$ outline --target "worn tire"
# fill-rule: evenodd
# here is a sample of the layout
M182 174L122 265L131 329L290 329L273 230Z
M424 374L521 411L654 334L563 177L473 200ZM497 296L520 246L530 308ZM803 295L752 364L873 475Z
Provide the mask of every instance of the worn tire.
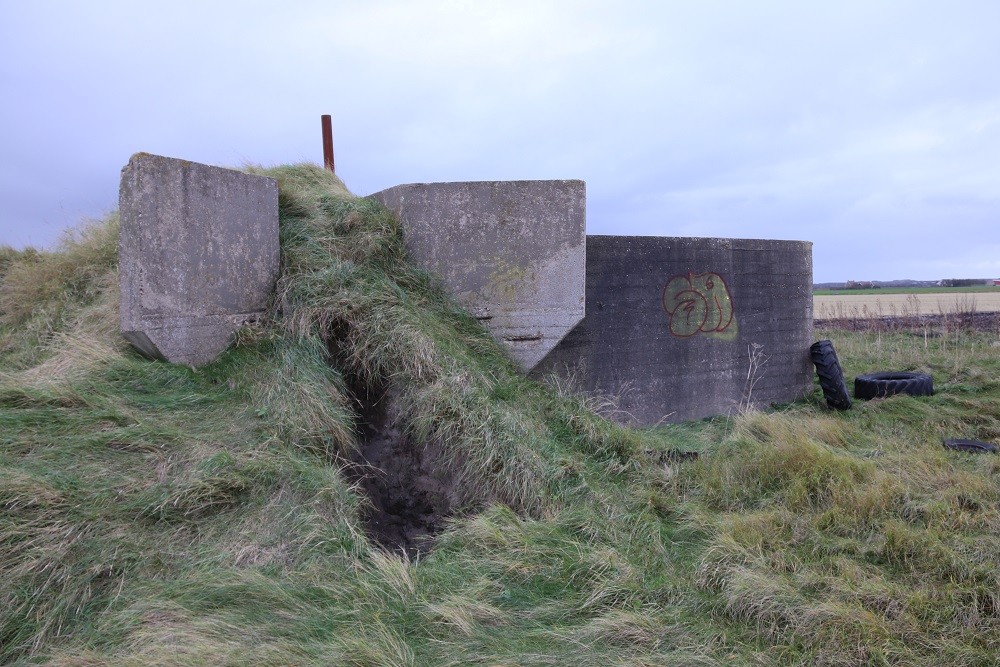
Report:
M996 454L998 451L998 446L992 443L966 439L947 439L943 441L944 447L949 449L973 453L980 453L987 452Z
M844 410L851 408L852 403L838 358L830 340L822 340L813 344L810 348L810 356L815 366L820 385L829 408Z
M913 396L928 396L933 395L933 382L930 375L920 373L904 372L886 372L862 375L855 377L854 397L858 399L867 400L874 398L905 394Z

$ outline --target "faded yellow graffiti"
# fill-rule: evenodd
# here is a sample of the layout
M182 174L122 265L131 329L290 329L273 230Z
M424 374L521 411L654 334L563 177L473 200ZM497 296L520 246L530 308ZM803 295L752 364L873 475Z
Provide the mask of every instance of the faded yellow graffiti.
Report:
M684 338L700 333L726 339L736 338L737 328L733 301L724 278L716 273L689 274L672 277L665 286L662 295L662 305L669 318L669 327L672 335Z

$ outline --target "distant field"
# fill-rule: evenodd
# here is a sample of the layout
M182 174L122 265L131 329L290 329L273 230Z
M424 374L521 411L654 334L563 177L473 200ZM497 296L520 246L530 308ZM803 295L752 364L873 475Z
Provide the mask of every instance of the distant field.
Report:
M996 286L979 285L979 286L957 288L953 287L912 287L863 289L819 290L814 290L814 296L841 295L859 295L872 294L876 295L891 294L954 294L977 293L1000 293L1000 287Z
M829 319L849 317L871 317L983 312L1000 312L1000 288L968 289L927 288L910 290L853 290L814 294L814 317L818 319Z

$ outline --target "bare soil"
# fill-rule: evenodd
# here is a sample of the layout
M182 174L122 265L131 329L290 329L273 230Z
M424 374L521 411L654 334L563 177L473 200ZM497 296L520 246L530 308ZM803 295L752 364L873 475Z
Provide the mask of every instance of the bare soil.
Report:
M412 558L431 549L436 535L442 530L455 505L451 475L440 463L442 459L439 443L413 442L400 423L395 390L388 386L370 390L356 385L353 389L361 422L357 427L361 447L347 468L348 477L364 491L371 503L364 513L366 532L371 539L390 552L402 551Z

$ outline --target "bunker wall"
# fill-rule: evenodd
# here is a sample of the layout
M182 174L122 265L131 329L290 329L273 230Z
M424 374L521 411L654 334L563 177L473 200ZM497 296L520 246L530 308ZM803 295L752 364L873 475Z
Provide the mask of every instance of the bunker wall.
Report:
M410 259L439 277L452 294L485 326L526 372L532 369L584 316L585 226L585 184L578 180L550 180L538 181L457 182L401 185L370 195L398 215L402 225Z
M618 397L623 421L644 424L682 421L732 412L749 403L759 406L793 401L812 391L812 370L808 354L812 336L812 243L790 241L651 237L587 236L586 267L586 317L534 369L533 376L555 373L567 379L580 390Z
M120 193L121 228L119 246L121 300L120 323L122 335L147 356L192 365L209 363L225 350L237 328L261 315L273 291L279 268L277 183L274 179L167 157L137 152L122 170Z

